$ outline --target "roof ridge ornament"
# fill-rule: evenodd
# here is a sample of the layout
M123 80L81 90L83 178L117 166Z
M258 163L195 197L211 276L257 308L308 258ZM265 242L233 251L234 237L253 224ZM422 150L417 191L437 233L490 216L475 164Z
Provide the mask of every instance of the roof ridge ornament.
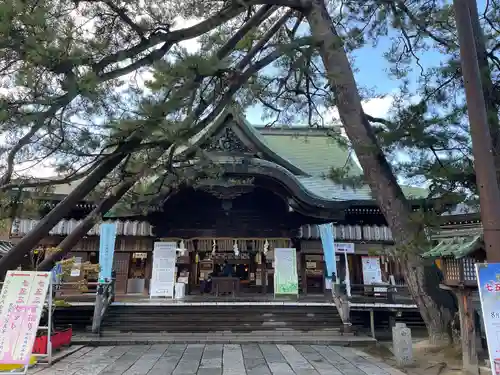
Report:
M251 151L230 126L225 126L222 130L215 134L210 141L210 142L205 148L206 151L214 151L246 153L252 153L252 149Z

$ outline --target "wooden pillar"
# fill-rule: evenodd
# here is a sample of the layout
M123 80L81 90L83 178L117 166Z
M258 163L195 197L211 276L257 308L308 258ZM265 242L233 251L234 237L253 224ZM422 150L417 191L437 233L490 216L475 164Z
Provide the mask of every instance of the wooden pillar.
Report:
M375 327L374 310L372 309L370 309L370 326L371 334L373 338L376 338Z
M307 265L306 254L302 253L301 254L302 262L303 266L302 271L302 280L301 278L303 294L306 295L308 294L307 287L308 283L307 282Z
M474 310L471 295L472 294L470 289L459 290L455 288L454 292L457 298L459 309L460 324L463 365L464 371L468 374L479 375L479 369L476 342L476 332L475 327Z
M261 254L261 261L259 266L261 270L260 277L261 275L261 293L263 294L267 294L267 262L266 257L262 252Z
M153 258L153 253L151 252L147 252L147 256L145 264L145 276L144 274L145 280L145 291L144 291L148 296L150 291L151 285L152 274Z

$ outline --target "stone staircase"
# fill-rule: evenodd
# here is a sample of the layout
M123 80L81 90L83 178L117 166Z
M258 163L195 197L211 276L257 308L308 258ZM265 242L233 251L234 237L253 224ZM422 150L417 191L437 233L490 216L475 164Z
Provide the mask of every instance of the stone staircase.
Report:
M116 305L110 306L102 324L100 337L91 333L93 306L82 306L58 307L55 312L54 319L56 327L64 328L71 324L75 333L74 342L87 345L93 345L139 343L191 343L206 342L242 343L251 342L336 344L343 343L350 345L367 341L370 331L370 319L368 311L352 311L353 335L342 334L342 322L334 305L268 305L264 304L242 305L155 305ZM383 340L391 337L390 316L395 314L388 311L375 311L375 326L377 339ZM416 337L420 331L425 332L425 327L421 318L417 311L407 311L393 321L404 321L411 329Z
M94 310L94 306L76 306L72 305L67 307L57 307L54 312L53 318L54 324L56 328L64 328L71 325L73 327L73 331L78 332L85 332L90 325L91 328ZM43 317L42 320L43 323Z
M301 332L324 330L339 334L342 323L335 306L279 305L211 305L179 306L129 306L111 305L102 323L101 330L104 334L111 332L164 333L203 333L228 332L241 334L256 332L288 331Z

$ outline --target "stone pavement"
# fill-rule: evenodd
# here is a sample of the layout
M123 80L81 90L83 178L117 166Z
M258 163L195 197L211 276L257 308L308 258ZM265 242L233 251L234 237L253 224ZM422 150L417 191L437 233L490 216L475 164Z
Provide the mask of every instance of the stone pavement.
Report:
M56 363L50 368L38 366L29 370L28 374L45 375L403 375L403 373L372 357L356 349L344 347L319 345L229 344L172 344L162 345L85 347Z

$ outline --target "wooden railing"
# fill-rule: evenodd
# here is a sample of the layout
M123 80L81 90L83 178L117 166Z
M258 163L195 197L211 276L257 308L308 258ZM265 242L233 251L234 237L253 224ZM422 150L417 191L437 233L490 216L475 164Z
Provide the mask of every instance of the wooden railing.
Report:
M352 324L350 317L350 309L349 302L346 290L345 284L332 284L332 298L336 307L343 324L342 331L344 333L350 333Z
M376 303L395 304L399 303L401 304L414 303L409 293L407 285L376 284L371 284L367 285L363 284L351 284L351 296L350 298L351 302Z
M92 332L96 334L100 334L101 324L104 316L109 306L113 303L115 296L115 281L113 278L111 282L103 283L97 283L97 290L95 303L94 308L94 312L92 322Z

